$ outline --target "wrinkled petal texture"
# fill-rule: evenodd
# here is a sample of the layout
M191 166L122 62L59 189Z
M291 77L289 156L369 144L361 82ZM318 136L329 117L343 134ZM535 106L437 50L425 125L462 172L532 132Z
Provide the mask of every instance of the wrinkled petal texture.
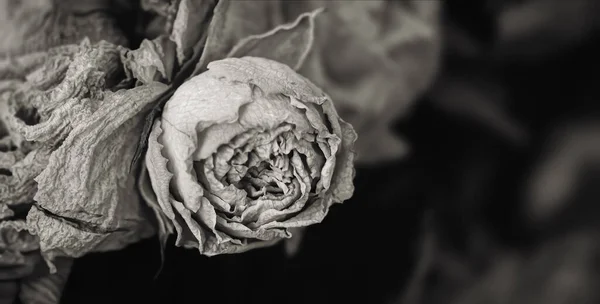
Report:
M154 80L166 79L167 71L164 64L161 45L147 41L134 51L122 47L128 42L117 28L112 19L84 3L74 2L72 6L54 1L0 1L6 10L0 13L4 31L0 34L7 43L0 48L0 234L5 235L10 227L19 227L19 233L12 233L23 243L40 250L48 263L56 256L79 257L89 252L119 249L154 233L149 214L141 202L135 188L135 175L129 173L129 165L136 146L131 144L137 142L147 107L167 86ZM19 38L22 33L32 33L27 40ZM14 249L0 248L0 253L9 252ZM1 15L11 12L15 14L8 16ZM81 9L93 9L87 13ZM55 267L49 263L52 272Z
M333 203L341 203L353 194L354 159L353 144L357 137L352 127L339 118L329 97L318 88L284 64L262 58L244 57L226 59L209 63L208 71L189 80L179 88L165 106L162 118L156 122L150 137L146 162L151 181L160 207L172 222L178 234L177 245L197 248L205 255L240 252L268 245L291 236L289 229L321 222Z
M52 149L39 143L28 141L21 132L21 126L36 123L40 120L40 116L29 101L33 102L34 98L23 98L28 94L34 92L42 92L46 88L54 85L62 79L65 69L71 59L73 53L77 46L69 46L54 49L48 52L32 54L15 58L11 60L0 60L0 239L0 267L8 267L23 266L26 262L24 254L30 251L39 249L39 239L28 232L26 225L25 218L34 201L34 196L37 190L37 186L34 179L45 167Z
M34 198L37 203L26 218L31 232L39 236L43 255L50 260L57 256L78 257L92 251L117 250L154 233L135 188L135 174L129 174L129 165L136 148L135 143L142 127L145 107L167 88L165 84L152 82L126 89L118 89L122 84L119 78L124 70L138 65L123 66L120 60L126 50L112 44L103 42L95 45L82 44L65 71L62 81L42 94L30 93L40 101L35 105L42 118L40 122L30 125L22 124L21 129L27 140L42 142L55 147L48 160L48 164L35 179L38 188ZM140 75L139 71L128 73Z
M3 42L0 48L0 267L20 267L26 263L24 255L32 251L38 251L40 247L39 237L30 233L25 219L33 203L37 188L36 178L46 167L51 154L56 147L55 143L29 138L25 131L29 127L44 121L49 114L43 111L41 105L47 103L51 112L51 105L48 101L54 96L53 89L61 86L71 63L82 47L74 44L83 41L85 46L102 39L126 45L127 41L111 17L101 12L93 12L82 17L72 13L73 7L63 6L59 3L50 1L0 1L0 38ZM62 132L65 124L59 124Z
M8 222L27 218L27 229L39 239L39 247L48 262L57 256L79 257L89 252L119 249L153 234L154 229L135 188L135 175L129 173L129 165L135 151L137 141L148 105L168 87L164 84L153 81L152 70L143 62L158 62L159 54L141 49L136 51L141 57L122 47L106 42L92 44L86 39L79 45L68 45L12 59L10 63L0 65L0 179L0 217ZM160 72L160 64L154 68Z

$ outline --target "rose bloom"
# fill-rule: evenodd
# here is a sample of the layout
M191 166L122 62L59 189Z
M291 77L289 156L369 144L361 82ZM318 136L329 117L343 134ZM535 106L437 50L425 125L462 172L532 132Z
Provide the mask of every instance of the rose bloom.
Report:
M210 63L207 71L185 82L166 104L161 118L156 121L150 136L146 162L152 187L157 197L157 202L178 233L176 245L198 248L203 255L240 252L272 244L281 239L291 237L290 229L321 222L332 204L349 199L353 193L354 159L353 144L357 138L352 126L339 118L329 97L313 84L284 64L262 58L246 57L226 59Z

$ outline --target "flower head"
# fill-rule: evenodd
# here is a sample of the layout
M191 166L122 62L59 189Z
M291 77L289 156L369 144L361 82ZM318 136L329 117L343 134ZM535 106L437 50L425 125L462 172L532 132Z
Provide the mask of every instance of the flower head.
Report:
M206 255L239 252L266 245L291 236L289 228L301 227L320 222L325 216L333 203L340 203L351 197L353 190L352 180L354 173L352 148L356 135L352 127L339 118L329 97L318 88L284 64L261 57L227 58L209 63L208 71L193 78L181 86L167 103L161 119L155 123L150 139L146 162L157 202L178 231L178 245L197 248Z

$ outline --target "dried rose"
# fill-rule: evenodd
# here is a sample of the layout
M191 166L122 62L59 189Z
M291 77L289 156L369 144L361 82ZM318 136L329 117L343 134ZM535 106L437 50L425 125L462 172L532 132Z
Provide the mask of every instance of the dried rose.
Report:
M317 87L285 65L268 59L253 57L243 57L214 61L208 65L208 70L184 83L166 104L161 119L156 121L150 136L146 162L152 185L159 205L178 233L177 245L197 248L205 255L240 252L253 248L264 246L291 236L289 229L318 223L325 217L331 205L349 199L353 193L354 155L352 149L356 136L351 126L339 118L331 100Z
M72 116L65 113L73 113L93 104L104 84L115 85L114 75L122 74L118 62L121 55L120 47L103 42L93 48L91 43L104 40L126 45L127 39L116 26L116 21L102 10L106 8L104 0L72 1L0 1L0 17L3 30L0 36L7 43L0 46L0 236L4 240L0 245L1 274L14 274L11 269L35 266L38 260L24 258L32 255L37 256L47 248L45 240L31 234L35 229L25 219L34 201L37 191L47 185L42 181L36 182L35 178L47 169L51 158L67 136L76 125ZM31 287L34 282L29 279L22 278L20 285L21 290ZM44 225L44 232L50 235L60 236L61 232ZM60 177L53 173L51 179L55 184L60 184ZM61 198L57 204L68 205ZM81 45L70 44L82 41ZM83 117L87 113L78 113ZM90 250L91 245L83 251Z
M144 44L137 50L131 50L105 42L94 44L85 39L81 44L61 46L44 52L33 53L0 62L0 135L0 204L0 216L3 221L23 220L27 214L27 229L39 238L39 247L45 259L51 262L56 256L79 257L89 252L119 249L155 233L151 218L139 197L135 185L136 174L128 169L136 146L129 143L135 142L141 130L145 111L154 98L166 90L168 86L153 79L164 78L164 67L158 53L146 49L152 46ZM28 210L35 200L34 208Z
M143 238L151 236L155 231L135 187L136 173L129 171L129 164L137 147L130 142L135 142L143 124L144 112L152 101L168 87L164 84L154 81L152 76L162 70L159 59L151 57L157 54L140 49L133 51L105 42L94 44L85 41L77 46L69 46L70 52L63 55L70 60L62 60L60 56L50 56L46 64L37 70L38 78L30 76L30 80L16 86L8 97L14 111L25 109L38 113L38 120L31 123L17 121L18 132L27 140L40 145L45 152L43 165L35 178L37 189L34 198L36 203L27 216L28 229L39 237L42 254L49 261L59 256L78 257L90 252L120 249ZM35 78L48 84L43 85L36 84ZM156 63L155 68L148 70L150 63Z
M117 27L114 19L103 11L106 0L66 1L0 1L0 38L4 43L0 47L0 279L4 281L0 285L0 302L13 302L18 296L23 303L57 303L72 263L71 258L61 259L55 263L58 273L50 274L42 261L40 249L45 247L37 235L31 234L31 227L27 225L26 217L34 201L38 186L35 179L47 166L52 153L59 146L44 139L32 140L25 130L45 121L49 110L69 96L76 98L74 91L82 86L73 84L74 77L66 77L71 63L82 53L86 53L89 43L104 40L126 45L127 40ZM69 122L62 121L58 130L66 135ZM81 80L99 77L95 75L84 75ZM77 93L85 94L90 92L86 89ZM70 44L85 41L81 46ZM45 133L56 131L46 129ZM96 62L92 57L90 64Z

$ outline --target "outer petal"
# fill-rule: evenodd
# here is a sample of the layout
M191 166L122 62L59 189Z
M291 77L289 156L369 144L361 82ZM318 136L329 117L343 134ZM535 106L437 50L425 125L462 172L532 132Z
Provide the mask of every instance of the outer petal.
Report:
M240 84L225 88L219 80L203 74L192 79L177 90L172 98L165 106L161 126L163 130L164 146L163 152L169 160L168 168L174 175L172 183L175 197L183 202L186 207L195 213L201 208L203 203L200 199L203 194L203 190L199 185L195 174L193 170L192 157L198 146L197 129L202 129L213 124L231 122L235 121L238 117L238 110L244 104L250 102L250 88L246 85Z
M145 219L146 215L140 206L134 184L136 178L128 173L129 165L136 147L130 143L135 141L142 127L143 117L142 111L151 100L166 89L165 85L156 83L129 90L106 94L105 98L109 100L112 107L105 107L95 112L86 123L75 127L58 150L51 155L47 168L35 179L38 183L38 191L35 198L38 203L28 216L28 222L32 232L40 237L42 251L50 259L57 255L64 255L77 257L91 251L118 249L138 239L150 236L155 231Z
M254 85L258 87L263 91L265 95L277 94L281 94L295 98L304 102L321 104L328 99L327 95L320 89L305 78L295 72L289 67L278 62L262 58L254 57L245 57L241 58L229 58L212 62L208 65L208 69L211 70L213 75L226 77L232 82L237 82Z
M154 124L152 132L150 134L148 145L148 150L146 156L146 164L152 187L156 196L157 202L163 213L173 224L177 233L177 244L182 244L183 229L190 229L185 226L185 224L179 221L172 206L172 202L174 199L170 192L170 183L173 175L167 168L167 164L168 160L162 154L163 145L157 140L162 133L161 123L159 119Z
M340 119L340 124L342 131L342 148L341 148L337 158L336 169L332 179L331 192L332 190L333 199L335 203L340 203L351 198L354 191L354 187L353 180L355 175L354 162L356 154L354 151L354 144L357 138L357 135L351 125L341 120Z
M132 82L121 78L123 64L120 57L120 47L104 42L92 46L86 39L82 44L54 48L43 54L33 54L14 60L14 71L9 71L0 65L0 77L20 76L15 80L0 82L1 104L8 99L8 111L1 113L0 121L7 121L11 134L17 134L11 140L19 151L0 152L0 158L14 157L9 169L11 173L9 182L0 186L0 198L4 201L18 203L32 203L36 185L38 205L29 213L27 225L31 232L38 234L45 256L50 259L57 255L80 256L90 251L116 249L150 235L153 231L134 187L135 177L127 172L135 140L140 130L144 110L154 97L166 89L166 85L158 83L147 84L130 90L117 90L125 84ZM132 64L128 70L143 75ZM33 179L37 175L37 184Z
M263 58L245 57L226 59L210 63L206 72L185 82L167 103L161 120L157 121L151 133L146 161L159 204L178 232L177 245L197 246L201 253L208 255L241 252L254 248L267 246L281 239L290 237L289 228L302 227L321 222L334 202L340 202L350 197L353 190L352 186L354 153L351 149L357 136L348 124L340 120L329 97L306 79L284 64ZM252 199L234 185L225 183L223 179L231 173L245 174L247 169L269 159L270 149L289 156L288 178L294 182L287 185L279 181L288 201L277 201L275 196ZM313 170L310 164L322 166L320 170ZM312 185L312 178L319 179L316 186ZM254 154L249 157L243 154L252 150ZM238 157L233 164L229 162L234 156ZM278 133L273 130L288 128Z

